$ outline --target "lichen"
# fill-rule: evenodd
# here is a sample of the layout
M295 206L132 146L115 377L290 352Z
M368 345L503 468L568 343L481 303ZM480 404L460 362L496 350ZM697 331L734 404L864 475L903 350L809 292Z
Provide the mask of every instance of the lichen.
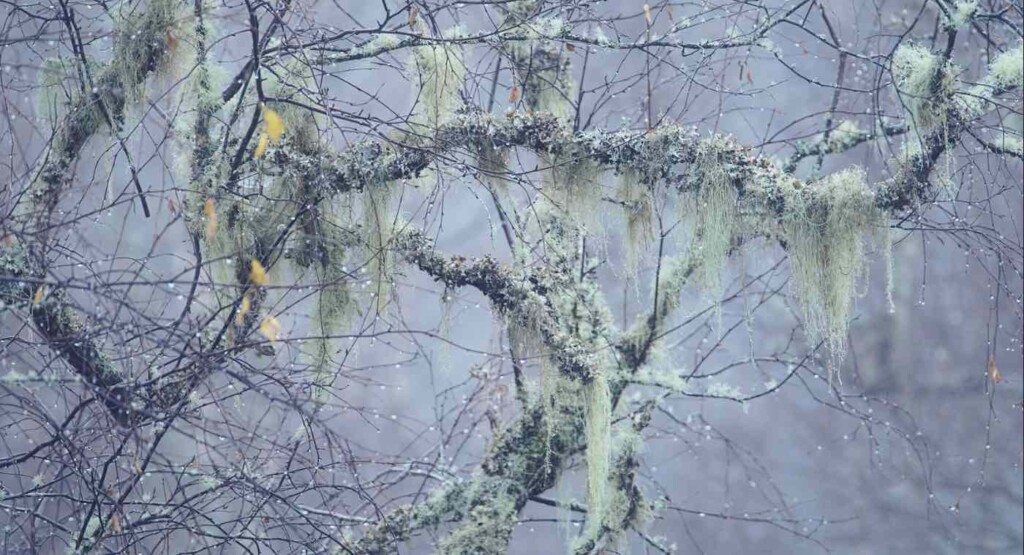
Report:
M413 120L417 125L433 129L451 120L460 104L458 91L462 86L466 69L460 51L456 45L451 43L439 43L415 48L413 52L413 69L419 76L416 93L416 107Z
M587 496L588 510L583 537L588 539L595 538L600 531L608 506L607 491L610 461L611 422L612 414L611 396L605 373L600 371L588 383L583 384L583 397L586 441L587 485Z
M695 194L693 210L696 221L696 231L691 251L694 258L699 261L695 277L705 290L716 296L721 293L721 276L724 265L732 246L738 223L737 192L720 157L721 145L713 140L700 142L690 172L689 179Z
M837 172L788 197L783 220L784 240L792 261L793 277L800 297L804 315L812 337L824 339L837 363L845 352L846 332L851 309L855 283L864 270L864 240L866 235L884 224L886 216L875 207L874 197L867 188L863 169L852 168Z
M945 123L952 104L950 100L956 84L956 71L952 64L922 45L904 44L897 49L892 57L891 70L899 92L909 110L912 125L921 129L930 129L939 127Z
M372 280L370 291L374 300L373 305L378 313L383 312L390 300L395 261L391 247L391 243L397 223L398 216L395 211L394 202L394 188L387 182L375 184L368 184L363 191L363 229L366 243L365 252L368 259L367 266Z
M989 67L988 82L1001 89L1024 88L1024 42L1020 42L1016 47L1000 54L992 62Z
M959 30L969 23L976 13L979 7L977 0L958 0L954 5L951 13L947 16L945 22L948 29L955 30Z
M648 249L653 235L654 194L651 188L640 182L637 172L626 170L620 174L617 199L622 206L626 221L625 254L625 268L627 277L636 277L642 253Z

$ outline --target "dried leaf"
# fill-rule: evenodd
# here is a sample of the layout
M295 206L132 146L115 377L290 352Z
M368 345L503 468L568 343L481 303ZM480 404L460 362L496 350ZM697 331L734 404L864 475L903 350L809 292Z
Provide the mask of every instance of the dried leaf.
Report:
M251 283L260 286L266 285L268 281L267 271L258 259L252 259L249 277Z
M217 230L217 215L213 198L209 198L205 200L203 212L206 219L205 237L207 241L211 241L215 237Z
M121 519L120 514L116 512L111 515L110 522L110 529L115 533L120 534L124 531Z
M648 25L653 25L653 19L650 7L648 3L643 4L643 9Z
M753 84L752 72L749 68L746 73L746 78L748 82L748 83Z
M167 201L167 206L170 212L172 213L176 212L176 208L172 198L168 198Z
M33 305L39 305L43 301L45 293L45 287L41 286L37 288L37 289L33 297Z
M565 43L565 49L570 52L574 52L576 48L574 44L570 43Z
M236 325L242 325L244 322L245 315L250 311L251 307L251 302L249 297L246 293L242 298L240 305L236 314Z
M273 316L267 316L261 322L259 328L259 332L267 339L272 342L277 341L281 328L280 324Z
M408 19L410 28L415 28L417 22L417 18L419 11L419 7L414 5L410 9Z
M509 102L517 102L521 97L521 91L517 85L513 85L508 98Z
M1002 380L1001 375L998 369L994 356L990 354L988 360L988 376L995 384L999 384Z
M178 38L174 34L172 30L168 29L166 32L166 43L168 51L172 53L177 49L178 43Z
M264 106L263 114L263 118L266 125L266 133L271 140L275 141L279 140L285 129L283 118L275 111Z
M269 139L267 134L263 133L260 137L258 144L254 151L254 158L261 158L265 153L267 149L269 143Z

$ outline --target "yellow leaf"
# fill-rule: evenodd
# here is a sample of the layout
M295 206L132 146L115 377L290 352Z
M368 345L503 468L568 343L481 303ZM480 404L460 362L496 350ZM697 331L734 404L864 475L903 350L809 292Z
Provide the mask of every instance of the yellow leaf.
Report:
M274 317L268 316L261 321L259 328L260 333L271 342L276 342L281 329L281 325Z
M45 288L41 285L36 291L33 297L33 305L39 305L43 300L45 292Z
M995 384L999 384L1001 381L1001 375L996 364L994 356L990 354L988 360L988 376Z
M236 325L243 325L245 315L250 311L251 307L251 302L248 295L243 295L239 308L236 314Z
M211 241L216 234L217 228L217 215L213 198L209 198L205 200L203 212L206 218L206 226L205 233L207 241Z
M251 268L249 278L253 284L262 286L267 284L268 280L267 272L262 264L256 259L252 259L251 264Z
M256 158L261 158L265 153L267 149L269 143L269 139L267 134L263 133L260 137L259 141L256 148L255 147L254 156Z
M285 129L284 121L280 115L274 110L264 107L263 116L266 126L266 132L270 139L275 141L279 140Z

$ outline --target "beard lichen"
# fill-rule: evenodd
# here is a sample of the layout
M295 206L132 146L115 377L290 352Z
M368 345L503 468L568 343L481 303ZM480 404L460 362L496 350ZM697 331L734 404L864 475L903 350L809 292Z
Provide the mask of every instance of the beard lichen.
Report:
M598 370L589 382L583 384L583 404L585 422L587 479L587 499L588 509L585 529L581 538L588 539L596 538L600 531L608 509L607 490L610 465L611 424L612 412L611 395L604 371Z
M720 158L721 145L712 139L698 145L689 176L690 186L695 192L693 210L695 214L696 226L694 244L691 248L692 255L698 262L695 277L706 291L715 296L721 294L721 277L738 225L737 194L726 168Z
M455 44L440 43L418 47L413 50L413 69L419 75L416 101L417 105L412 120L418 126L434 129L451 120L460 104L458 91L462 88L466 68L460 52ZM459 31L450 31L446 36L456 36Z
M944 125L953 104L951 100L956 84L956 68L947 60L920 45L904 44L899 47L892 56L891 71L899 92L904 99L910 115L912 127L922 129L933 129Z
M624 244L624 264L626 277L634 278L638 273L640 262L644 252L649 248L653 233L654 195L653 186L648 186L640 181L638 171L625 170L620 174L617 195L618 202L622 205L626 226L626 232Z
M811 337L824 340L837 364L845 352L846 335L856 281L864 272L865 235L886 223L887 215L876 207L873 196L867 187L863 170L852 168L837 172L803 189L791 191L787 198L782 221L783 237L792 261L792 272Z

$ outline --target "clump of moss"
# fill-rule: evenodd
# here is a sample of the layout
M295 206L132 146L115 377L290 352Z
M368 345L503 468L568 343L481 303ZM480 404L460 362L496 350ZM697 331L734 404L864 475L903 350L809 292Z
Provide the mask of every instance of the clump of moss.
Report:
M843 355L855 284L864 269L864 239L867 234L885 223L886 215L875 207L874 198L866 185L864 172L857 167L835 173L812 185L789 195L783 216L783 233L787 249L791 256L794 280L802 302L803 311L812 337L823 338L838 363Z
M955 68L951 63L923 46L910 44L900 45L892 57L891 70L895 83L909 110L912 124L917 128L928 129L939 127L945 123L952 104L950 100L954 91L956 81Z

